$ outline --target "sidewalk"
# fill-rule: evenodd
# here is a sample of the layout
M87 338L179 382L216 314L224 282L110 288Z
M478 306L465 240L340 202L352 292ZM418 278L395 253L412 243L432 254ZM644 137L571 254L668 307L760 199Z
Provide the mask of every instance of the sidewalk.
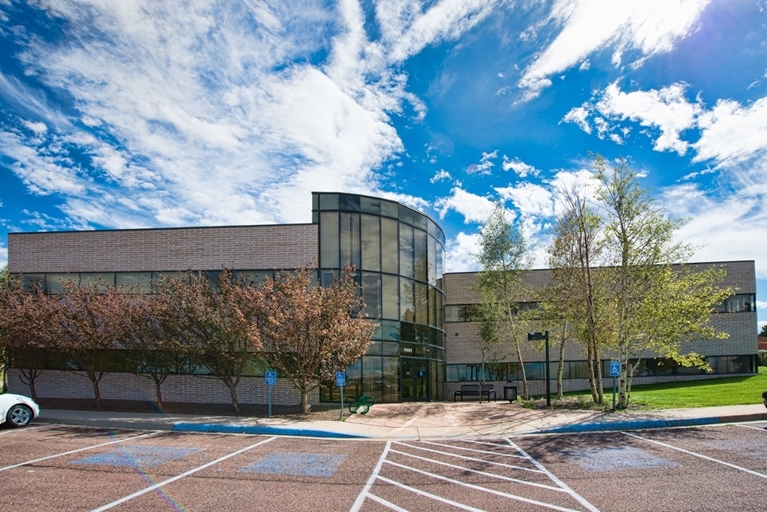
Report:
M536 410L523 408L520 404L499 401L482 403L470 402L457 403L449 402L386 404L376 404L367 415L348 415L348 411L343 412L347 421L305 421L271 418L183 415L169 415L158 413L123 413L63 410L44 410L36 422L109 428L235 433L341 438L404 439L486 437L502 437L518 435L569 432L585 432L673 427L753 421L767 421L767 410L762 404L688 409L660 410L637 412L603 412L572 410Z

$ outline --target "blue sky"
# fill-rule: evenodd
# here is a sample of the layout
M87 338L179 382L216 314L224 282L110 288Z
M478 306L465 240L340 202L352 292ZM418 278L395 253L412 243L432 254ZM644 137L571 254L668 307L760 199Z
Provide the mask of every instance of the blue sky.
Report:
M192 0L184 2L89 0L0 1L0 266L7 261L7 232L19 231L310 222L311 191L348 191L389 197L423 210L442 223L448 239L447 271L475 270L477 230L495 200L503 200L533 243L538 268L545 266L545 248L555 216L557 186L587 179L592 151L611 159L627 157L669 215L690 219L678 236L697 247L692 261L756 260L760 324L767 320L767 266L763 259L767 212L767 0L517 0L368 1Z

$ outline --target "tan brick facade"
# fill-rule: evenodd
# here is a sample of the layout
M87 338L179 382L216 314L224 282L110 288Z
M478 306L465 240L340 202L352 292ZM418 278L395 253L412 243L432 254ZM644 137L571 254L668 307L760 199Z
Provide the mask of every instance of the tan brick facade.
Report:
M217 227L38 233L10 233L8 243L8 270L12 273L73 272L183 271L188 269L215 270L224 267L239 269L289 269L306 265L316 258L318 241L317 226L313 224Z

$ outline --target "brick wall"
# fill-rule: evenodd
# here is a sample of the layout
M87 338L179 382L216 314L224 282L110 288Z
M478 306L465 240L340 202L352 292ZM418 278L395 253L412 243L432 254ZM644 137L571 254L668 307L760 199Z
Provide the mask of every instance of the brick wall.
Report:
M163 402L231 404L230 390L219 380L214 378L185 375L170 375L162 386ZM46 370L37 378L35 386L39 398L58 398L93 399L93 388L90 380L83 375L64 371ZM156 396L153 380L127 373L105 374L100 384L101 398L107 400L127 400L154 401ZM243 377L237 388L238 401L242 404L268 404L269 390L262 377ZM278 379L278 385L272 390L272 403L276 405L296 405L300 403L300 394L286 379ZM29 387L20 381L18 370L11 369L8 374L9 392L30 396ZM309 403L315 405L319 403L319 389L309 393Z
M10 233L8 244L8 270L13 273L147 271L182 271L189 268L213 270L225 267L239 269L283 269L296 268L310 263L318 254L318 241L317 224L297 224L293 225L278 225L153 229L62 232L32 233Z

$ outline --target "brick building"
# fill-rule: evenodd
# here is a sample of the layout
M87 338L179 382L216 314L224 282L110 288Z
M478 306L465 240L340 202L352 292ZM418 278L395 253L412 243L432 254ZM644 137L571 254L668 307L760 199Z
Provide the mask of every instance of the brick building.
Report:
M329 283L345 263L352 263L358 270L369 315L378 319L379 328L366 355L347 371L347 394L368 393L385 402L436 400L447 399L460 384L481 379L478 327L467 312L479 301L472 288L477 273L444 273L444 236L440 227L426 215L388 200L351 194L313 193L313 223L307 224L25 233L10 233L8 243L8 270L55 292L64 278L86 280L100 277L120 286L141 283L148 293L157 276L191 269L215 272L224 267L246 274L255 283L279 272L317 262L319 282ZM755 274L753 261L720 263L728 270L727 285L736 285L739 293L722 305L722 314L713 319L717 327L731 334L729 340L701 341L690 348L708 356L715 375L754 372L756 356ZM229 392L220 381L198 375L171 375L163 386L164 401L229 403ZM37 379L37 394L42 397L91 398L90 382L61 368L50 367ZM155 393L151 381L128 373L110 373L102 379L101 390L103 399L151 400ZM684 378L700 378L706 376L657 361L647 365L637 382ZM566 388L584 389L583 356L578 346L571 343L566 352ZM246 375L237 391L241 403L264 403L268 394L263 375ZM543 352L527 345L523 358L535 394L543 390ZM494 379L500 384L516 378L515 357L509 356L484 379ZM278 404L296 404L299 394L281 378L272 399ZM526 284L540 289L551 278L547 270L536 270L526 274ZM339 392L331 387L311 394L310 403L336 400ZM12 371L10 382L11 391L23 393L27 391ZM520 297L521 304L531 299Z

